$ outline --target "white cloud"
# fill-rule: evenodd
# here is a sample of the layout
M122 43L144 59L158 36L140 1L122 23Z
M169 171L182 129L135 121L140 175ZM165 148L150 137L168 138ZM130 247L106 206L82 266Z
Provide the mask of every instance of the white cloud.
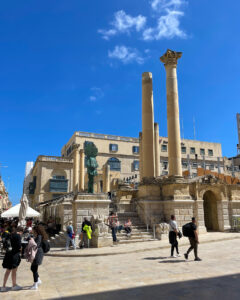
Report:
M180 7L181 6L186 3L185 0L152 0L151 2L151 6L154 11L156 11L160 12L165 9L167 8L171 8L175 9Z
M102 34L102 37L107 40L111 37L119 33L130 33L130 30L134 30L139 31L143 29L146 23L146 17L139 15L136 17L131 17L133 16L127 14L122 10L118 11L114 14L114 20L111 24L112 26L113 27L108 30L101 29L97 31L101 34Z
M91 102L95 102L95 101L99 100L104 97L104 94L101 88L95 87L93 87L89 90L91 90L91 94L89 98L89 99Z
M175 10L166 9L166 14L159 17L158 19L157 26L153 28L152 27L148 28L143 31L143 38L145 41L154 40L159 40L163 38L171 39L175 37L183 38L187 37L186 33L181 29L180 28L180 23L179 18L183 16L184 16L184 12Z
M109 58L112 58L117 59L121 61L125 64L133 62L137 62L139 64L143 64L144 62L144 57L143 59L137 50L138 49L129 48L125 46L115 46L114 50L113 51L109 51L108 54Z

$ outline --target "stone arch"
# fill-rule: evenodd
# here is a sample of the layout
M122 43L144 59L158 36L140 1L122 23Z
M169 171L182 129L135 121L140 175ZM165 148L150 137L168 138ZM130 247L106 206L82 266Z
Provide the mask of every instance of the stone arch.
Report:
M121 162L118 158L112 157L108 160L108 165L110 165L110 170L113 171L121 171Z
M64 176L66 180L67 177L67 174L65 170L61 169L53 169L51 173L51 178L53 178L53 176Z
M213 191L214 190L209 189L204 192L203 197L204 217L205 225L208 231L218 231L220 230L219 225L218 206L218 201L220 201L219 196L218 194Z

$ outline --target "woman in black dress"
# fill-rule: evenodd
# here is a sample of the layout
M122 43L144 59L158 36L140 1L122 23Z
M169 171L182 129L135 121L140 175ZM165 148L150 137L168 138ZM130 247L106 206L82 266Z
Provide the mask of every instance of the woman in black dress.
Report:
M22 288L16 284L16 275L19 264L20 266L21 258L21 236L23 232L23 228L21 227L16 227L18 228L12 227L12 232L10 236L11 248L8 249L4 257L3 262L2 264L3 268L7 269L5 273L3 282L3 286L1 290L3 292L7 290L6 287L6 283L11 272L12 274L12 290L19 290Z
M42 283L39 277L38 270L38 266L41 265L43 260L44 254L43 250L42 245L43 240L48 240L48 237L43 226L42 225L38 225L33 228L33 232L35 237L35 241L37 245L38 249L34 260L31 266L31 270L33 273L34 284L33 285L31 288L33 290L38 290L38 286Z

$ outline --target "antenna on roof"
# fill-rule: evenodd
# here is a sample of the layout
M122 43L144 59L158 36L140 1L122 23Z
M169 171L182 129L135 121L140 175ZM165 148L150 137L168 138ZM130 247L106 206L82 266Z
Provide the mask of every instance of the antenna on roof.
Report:
M195 117L193 117L193 126L194 136L194 140L196 140L196 134L195 121Z

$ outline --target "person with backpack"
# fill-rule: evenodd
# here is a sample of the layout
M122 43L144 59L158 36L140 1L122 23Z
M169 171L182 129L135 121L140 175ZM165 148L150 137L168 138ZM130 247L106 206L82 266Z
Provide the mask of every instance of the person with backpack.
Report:
M190 246L190 247L186 253L184 255L185 259L188 260L189 253L194 249L195 261L201 261L201 260L198 256L198 246L199 242L197 230L196 221L195 217L193 217L191 222L183 226L183 235L189 238Z
M91 239L92 229L92 225L90 221L89 221L87 217L84 217L84 221L83 221L82 225L81 240L79 244L80 249L84 248L82 247L89 248L89 242Z
M171 219L169 223L169 242L171 245L171 258L174 258L182 256L179 254L178 245L177 237L179 233L179 231L175 216L173 215L171 215ZM176 249L176 255L174 255L174 249Z
M75 234L73 229L72 222L70 221L66 229L67 229L67 233L66 246L66 251L70 250L69 249L69 247L70 241L73 247L75 251L76 250L75 239Z
M37 251L34 259L31 265L31 270L33 274L34 283L32 287L29 289L34 290L38 290L38 286L42 284L42 282L39 276L38 271L38 266L42 264L44 255L44 251L46 254L46 246L48 243L48 237L44 228L42 225L36 225L33 229L33 233L35 237L34 240L37 246ZM45 252L44 250L45 248Z
M16 291L21 289L21 287L17 285L16 279L17 269L21 262L21 236L23 232L23 228L21 227L14 228L11 229L11 233L6 240L6 242L8 245L6 248L6 252L2 264L3 268L7 269L4 276L3 282L3 286L1 289L2 293L7 291L6 285L10 272L12 275L12 291Z

